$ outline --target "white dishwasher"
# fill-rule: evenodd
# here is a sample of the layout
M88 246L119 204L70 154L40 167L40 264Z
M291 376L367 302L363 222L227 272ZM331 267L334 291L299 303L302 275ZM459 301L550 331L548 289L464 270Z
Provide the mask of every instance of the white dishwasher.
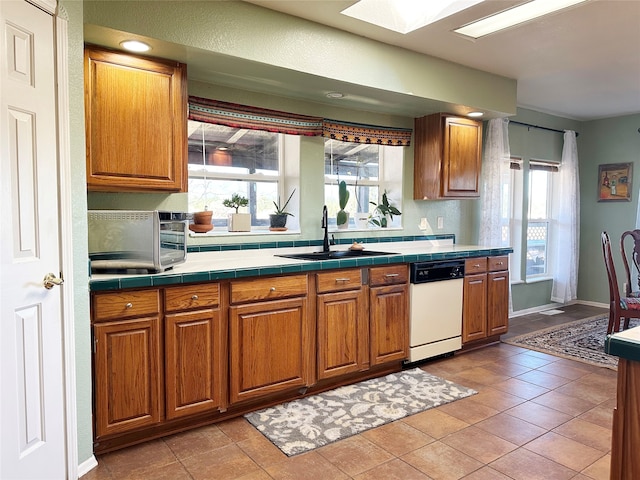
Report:
M411 263L410 305L410 353L409 362L415 362L453 352L461 348L464 260L438 261Z

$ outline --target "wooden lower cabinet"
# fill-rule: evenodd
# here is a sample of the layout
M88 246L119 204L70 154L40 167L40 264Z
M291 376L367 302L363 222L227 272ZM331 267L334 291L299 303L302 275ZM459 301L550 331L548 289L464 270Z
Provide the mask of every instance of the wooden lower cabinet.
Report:
M508 257L504 256L467 259L465 263L465 273L463 293L463 324L462 341L463 345L482 341L508 332L509 297L509 282Z
M96 437L120 433L134 429L158 424L161 420L163 391L160 333L160 317L156 316L112 321L95 324L93 328L95 349L94 361L95 365L94 379L95 391L95 419Z
M374 267L370 269L369 315L370 323L370 365L374 366L395 361L402 361L408 357L409 349L409 301L408 268L407 264L384 267Z
M229 335L230 353L229 372L230 378L229 398L230 404L246 401L292 389L307 387L310 383L314 348L312 348L313 328L307 305L307 275L295 275L231 282L231 305L229 309Z
M369 367L369 335L367 302L366 293L361 282L361 269L352 269L350 270L333 270L329 272L317 274L317 287L318 293L316 301L317 305L317 375L320 380L365 370Z

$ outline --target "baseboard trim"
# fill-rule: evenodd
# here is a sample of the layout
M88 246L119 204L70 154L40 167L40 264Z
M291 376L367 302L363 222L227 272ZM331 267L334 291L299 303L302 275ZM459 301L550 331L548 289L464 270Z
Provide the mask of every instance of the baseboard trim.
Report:
M96 467L98 466L98 464L97 460L93 454L90 458L78 465L77 474L78 472L78 478L82 477L84 475L92 470Z
M575 300L563 304L561 303L555 303L555 302L526 309L515 311L510 314L509 318L516 318L522 316L540 312L545 310L561 308L569 305L578 304L597 307L604 308L609 308L609 305L605 303L581 300Z

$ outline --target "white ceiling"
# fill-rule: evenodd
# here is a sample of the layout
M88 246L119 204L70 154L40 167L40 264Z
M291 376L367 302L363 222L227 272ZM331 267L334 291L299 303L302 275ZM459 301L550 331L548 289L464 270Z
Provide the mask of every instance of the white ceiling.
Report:
M583 121L636 113L640 113L640 0L594 0L540 19L473 41L452 32L452 30L471 21L524 2L520 0L489 0L405 36L340 14L341 10L353 4L356 0L244 0L250 3L353 33L365 37L517 80L518 89L517 100L518 106Z

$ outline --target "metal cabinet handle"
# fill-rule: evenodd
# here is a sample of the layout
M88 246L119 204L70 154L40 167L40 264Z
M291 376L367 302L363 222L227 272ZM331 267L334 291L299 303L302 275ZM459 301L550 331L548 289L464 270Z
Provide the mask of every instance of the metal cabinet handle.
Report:
M61 278L56 277L53 273L47 273L44 278L43 281L43 285L45 289L49 290L56 286L62 285L65 281Z
M336 278L335 281L337 283L343 283L350 282L350 278L343 277L341 278Z
M192 295L191 299L194 301L198 300L199 296L198 298L198 295L194 294L195 295Z
M129 302L125 304L125 308L129 309L133 307L133 304L130 302Z
M385 277L390 278L394 277L398 277L400 275L397 273L393 273L389 274L385 274Z
M474 264L473 266L476 268L480 268L480 264Z
M499 266L502 266L503 264L503 262L497 262L495 263Z
M275 292L276 291L276 287L272 286L271 288L270 286L270 291L273 292Z

